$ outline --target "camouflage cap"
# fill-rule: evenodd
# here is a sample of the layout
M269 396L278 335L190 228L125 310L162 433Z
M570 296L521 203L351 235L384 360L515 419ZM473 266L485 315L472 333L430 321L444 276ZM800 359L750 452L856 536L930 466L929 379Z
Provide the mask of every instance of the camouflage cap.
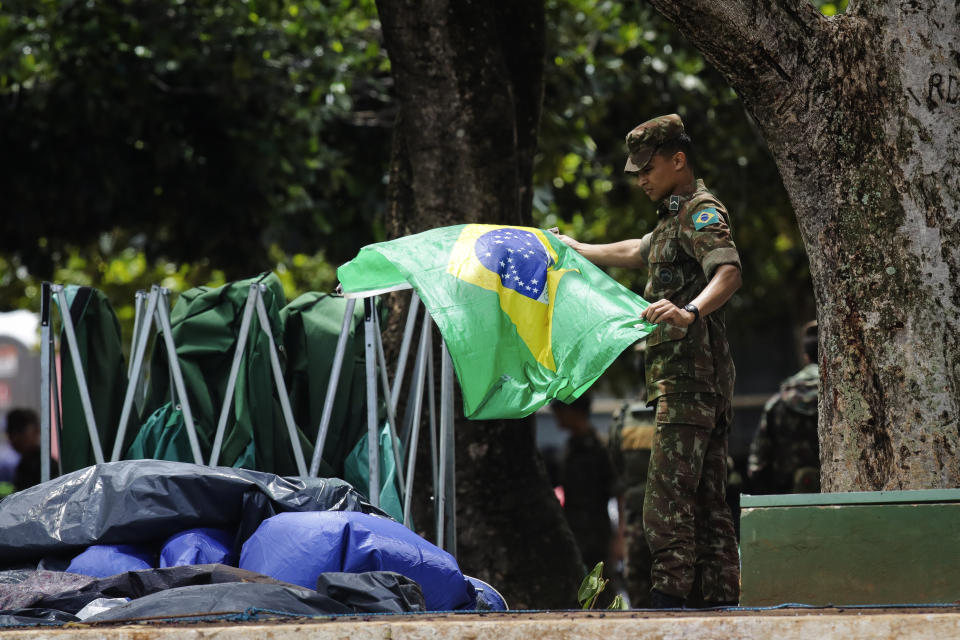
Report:
M628 158L624 171L628 173L639 172L648 164L659 146L685 132L681 117L675 113L654 118L637 126L627 134L626 139L628 151Z

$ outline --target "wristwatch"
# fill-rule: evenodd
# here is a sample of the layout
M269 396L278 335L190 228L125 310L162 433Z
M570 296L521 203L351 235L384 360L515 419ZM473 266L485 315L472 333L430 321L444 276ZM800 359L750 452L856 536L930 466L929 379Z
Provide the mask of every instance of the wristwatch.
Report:
M691 303L684 306L683 309L688 312L694 314L694 319L690 326L697 323L700 317L700 312L696 305Z

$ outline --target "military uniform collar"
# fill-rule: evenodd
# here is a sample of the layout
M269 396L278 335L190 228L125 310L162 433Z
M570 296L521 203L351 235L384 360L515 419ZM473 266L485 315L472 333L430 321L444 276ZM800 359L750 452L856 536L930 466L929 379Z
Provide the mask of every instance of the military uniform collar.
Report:
M689 201L696 193L705 190L705 186L701 178L696 180L678 189L676 193L669 196L662 201L657 210L658 217L663 217L676 214L681 210L685 203Z

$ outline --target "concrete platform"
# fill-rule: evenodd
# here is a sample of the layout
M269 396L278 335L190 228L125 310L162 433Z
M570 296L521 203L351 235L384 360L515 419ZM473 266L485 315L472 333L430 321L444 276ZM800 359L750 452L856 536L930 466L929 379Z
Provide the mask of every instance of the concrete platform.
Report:
M437 614L346 617L316 620L284 620L231 623L128 624L120 626L102 626L75 624L59 628L12 629L0 631L0 638L51 639L55 640L107 638L113 640L210 640L226 638L284 640L532 640L537 638L616 640L623 638L658 640L710 639L847 640L902 639L935 640L960 637L960 606L946 609L786 609L773 611L675 612L522 612L487 614Z

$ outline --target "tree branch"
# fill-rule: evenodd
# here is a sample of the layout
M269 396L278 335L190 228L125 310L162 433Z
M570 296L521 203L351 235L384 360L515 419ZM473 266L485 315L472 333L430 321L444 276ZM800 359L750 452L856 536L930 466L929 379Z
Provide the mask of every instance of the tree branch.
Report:
M783 117L800 85L798 76L812 66L824 38L832 37L831 23L808 0L650 0L651 4L681 31L727 79L744 101L776 118Z

